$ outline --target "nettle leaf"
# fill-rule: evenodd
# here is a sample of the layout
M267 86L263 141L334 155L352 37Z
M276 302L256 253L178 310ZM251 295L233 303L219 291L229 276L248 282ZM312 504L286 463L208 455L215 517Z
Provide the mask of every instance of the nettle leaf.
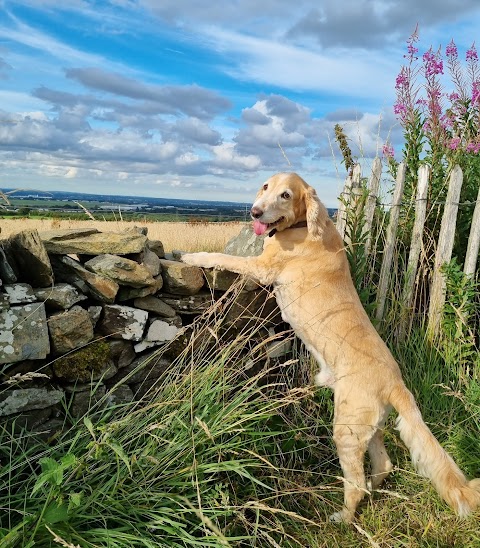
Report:
M79 507L81 504L83 493L79 492L81 493L70 493L69 496L69 501L68 508Z
M43 521L47 523L52 524L60 522L67 521L68 517L68 509L65 504L52 501L48 506L43 515Z
M54 470L58 467L58 463L53 458L49 457L44 457L39 460L42 469L42 473L45 473Z
M54 486L59 486L62 484L64 476L64 471L73 466L76 462L76 457L72 454L69 453L61 458L59 463L50 457L45 457L39 460L42 470L32 490L32 496L36 493L47 483L48 483Z
M60 462L64 469L70 468L71 467L75 464L77 460L75 455L70 453L68 453L60 459Z

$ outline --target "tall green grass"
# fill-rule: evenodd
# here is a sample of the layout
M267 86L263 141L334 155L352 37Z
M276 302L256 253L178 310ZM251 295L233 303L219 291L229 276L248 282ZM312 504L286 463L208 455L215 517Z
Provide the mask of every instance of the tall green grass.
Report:
M55 535L69 546L229 546L235 544L257 545L252 539L262 538L262 544L275 546L274 538L286 533L276 530L279 497L288 497L290 488L279 495L279 485L289 483L280 462L290 460L281 453L281 445L300 433L292 430L279 418L284 410L308 397L311 390L290 387L281 371L288 367L298 368L298 362L282 366L264 365L265 347L273 338L266 338L262 321L252 322L241 333L235 333L212 323L213 312L192 328L189 345L143 401L112 410L103 408L101 402L53 447L35 445L25 437L18 437L4 428L1 434L1 450L0 497L2 546L51 546ZM287 521L308 519L289 511L283 514ZM233 300L219 304L223 313Z

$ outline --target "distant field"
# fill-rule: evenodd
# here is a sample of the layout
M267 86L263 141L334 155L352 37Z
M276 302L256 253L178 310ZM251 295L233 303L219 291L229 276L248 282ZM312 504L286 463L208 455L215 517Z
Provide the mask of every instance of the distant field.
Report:
M148 227L148 238L162 241L164 247L167 252L177 249L188 251L223 251L228 240L239 233L244 224L240 222L216 223L201 222L197 223L165 222L150 222L136 223L121 221L92 221L88 220L82 221L49 219L43 220L37 219L20 218L16 219L0 219L0 239L26 229L35 229L42 231L56 229L94 227L101 231L108 232L116 232L135 225Z

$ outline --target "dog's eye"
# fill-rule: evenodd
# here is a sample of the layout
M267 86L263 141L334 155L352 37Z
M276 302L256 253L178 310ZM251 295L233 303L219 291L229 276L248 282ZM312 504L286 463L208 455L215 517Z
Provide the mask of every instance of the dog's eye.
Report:
M290 199L291 196L289 192L286 191L281 194L281 198L286 200Z
M264 184L263 186L263 190L266 191L268 188L268 184Z

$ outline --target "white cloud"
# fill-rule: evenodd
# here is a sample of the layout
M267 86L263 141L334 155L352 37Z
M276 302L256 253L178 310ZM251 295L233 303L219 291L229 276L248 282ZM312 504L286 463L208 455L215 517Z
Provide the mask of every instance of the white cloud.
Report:
M175 159L175 164L181 166L189 165L197 163L200 159L201 158L197 155L190 152L186 152L180 156Z
M233 143L225 143L211 148L215 156L213 163L218 173L218 168L230 170L236 170L240 169L251 170L255 170L261 168L261 161L259 157L252 154L246 155L242 155L236 152Z
M203 30L212 47L226 55L232 56L237 63L222 67L232 77L281 87L288 90L325 92L365 98L382 97L392 93L392 83L398 68L398 60L393 61L376 54L374 62L361 50L341 50L325 52L317 51L266 38L256 37L215 27Z
M64 178L71 179L76 178L78 173L78 168L74 167L70 167L66 172L64 176L66 177Z

